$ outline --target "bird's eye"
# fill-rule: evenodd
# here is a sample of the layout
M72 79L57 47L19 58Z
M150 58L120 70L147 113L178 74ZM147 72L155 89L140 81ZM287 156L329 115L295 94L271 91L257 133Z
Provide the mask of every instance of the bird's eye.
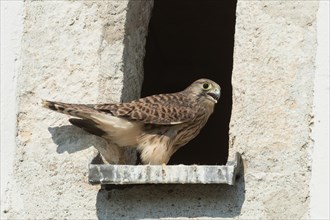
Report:
M203 89L205 90L209 90L211 87L212 86L208 83L207 82L203 83Z

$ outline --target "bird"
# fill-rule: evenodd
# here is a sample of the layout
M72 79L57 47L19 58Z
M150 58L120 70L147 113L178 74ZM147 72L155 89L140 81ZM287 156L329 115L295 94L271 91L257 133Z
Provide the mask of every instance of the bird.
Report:
M206 124L210 116L213 112L214 108L220 97L221 89L217 83L209 79L199 79L180 92L163 94L158 94L149 96L128 102L104 104L73 104L44 100L42 100L42 106L54 111L72 116L69 121L72 125L76 126L89 133L103 138L110 143L123 147L131 146L136 148L140 153L140 159L142 164L157 165L166 165L175 152L197 136Z

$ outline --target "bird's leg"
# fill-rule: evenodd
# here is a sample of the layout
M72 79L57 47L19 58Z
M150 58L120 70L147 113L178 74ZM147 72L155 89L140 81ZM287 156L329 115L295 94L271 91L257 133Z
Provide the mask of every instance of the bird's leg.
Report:
M166 176L165 167L166 169L166 164L164 163L162 163L161 167L162 165L162 172L163 176Z

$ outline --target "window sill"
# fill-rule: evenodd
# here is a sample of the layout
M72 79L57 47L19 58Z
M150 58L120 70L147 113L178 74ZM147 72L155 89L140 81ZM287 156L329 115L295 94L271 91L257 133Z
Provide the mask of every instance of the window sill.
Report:
M236 179L240 172L241 167L241 154L236 153L234 161L228 161L226 165L168 165L164 166L158 165L126 165L104 164L97 164L93 162L89 165L89 183L94 184L128 185L133 184L223 184L234 185Z

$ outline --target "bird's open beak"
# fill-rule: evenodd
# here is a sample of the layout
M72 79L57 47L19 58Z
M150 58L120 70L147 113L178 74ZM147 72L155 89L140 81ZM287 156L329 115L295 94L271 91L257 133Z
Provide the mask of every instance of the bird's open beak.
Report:
M219 100L220 96L220 90L216 90L215 92L210 92L206 94L211 97L216 104L218 100Z

